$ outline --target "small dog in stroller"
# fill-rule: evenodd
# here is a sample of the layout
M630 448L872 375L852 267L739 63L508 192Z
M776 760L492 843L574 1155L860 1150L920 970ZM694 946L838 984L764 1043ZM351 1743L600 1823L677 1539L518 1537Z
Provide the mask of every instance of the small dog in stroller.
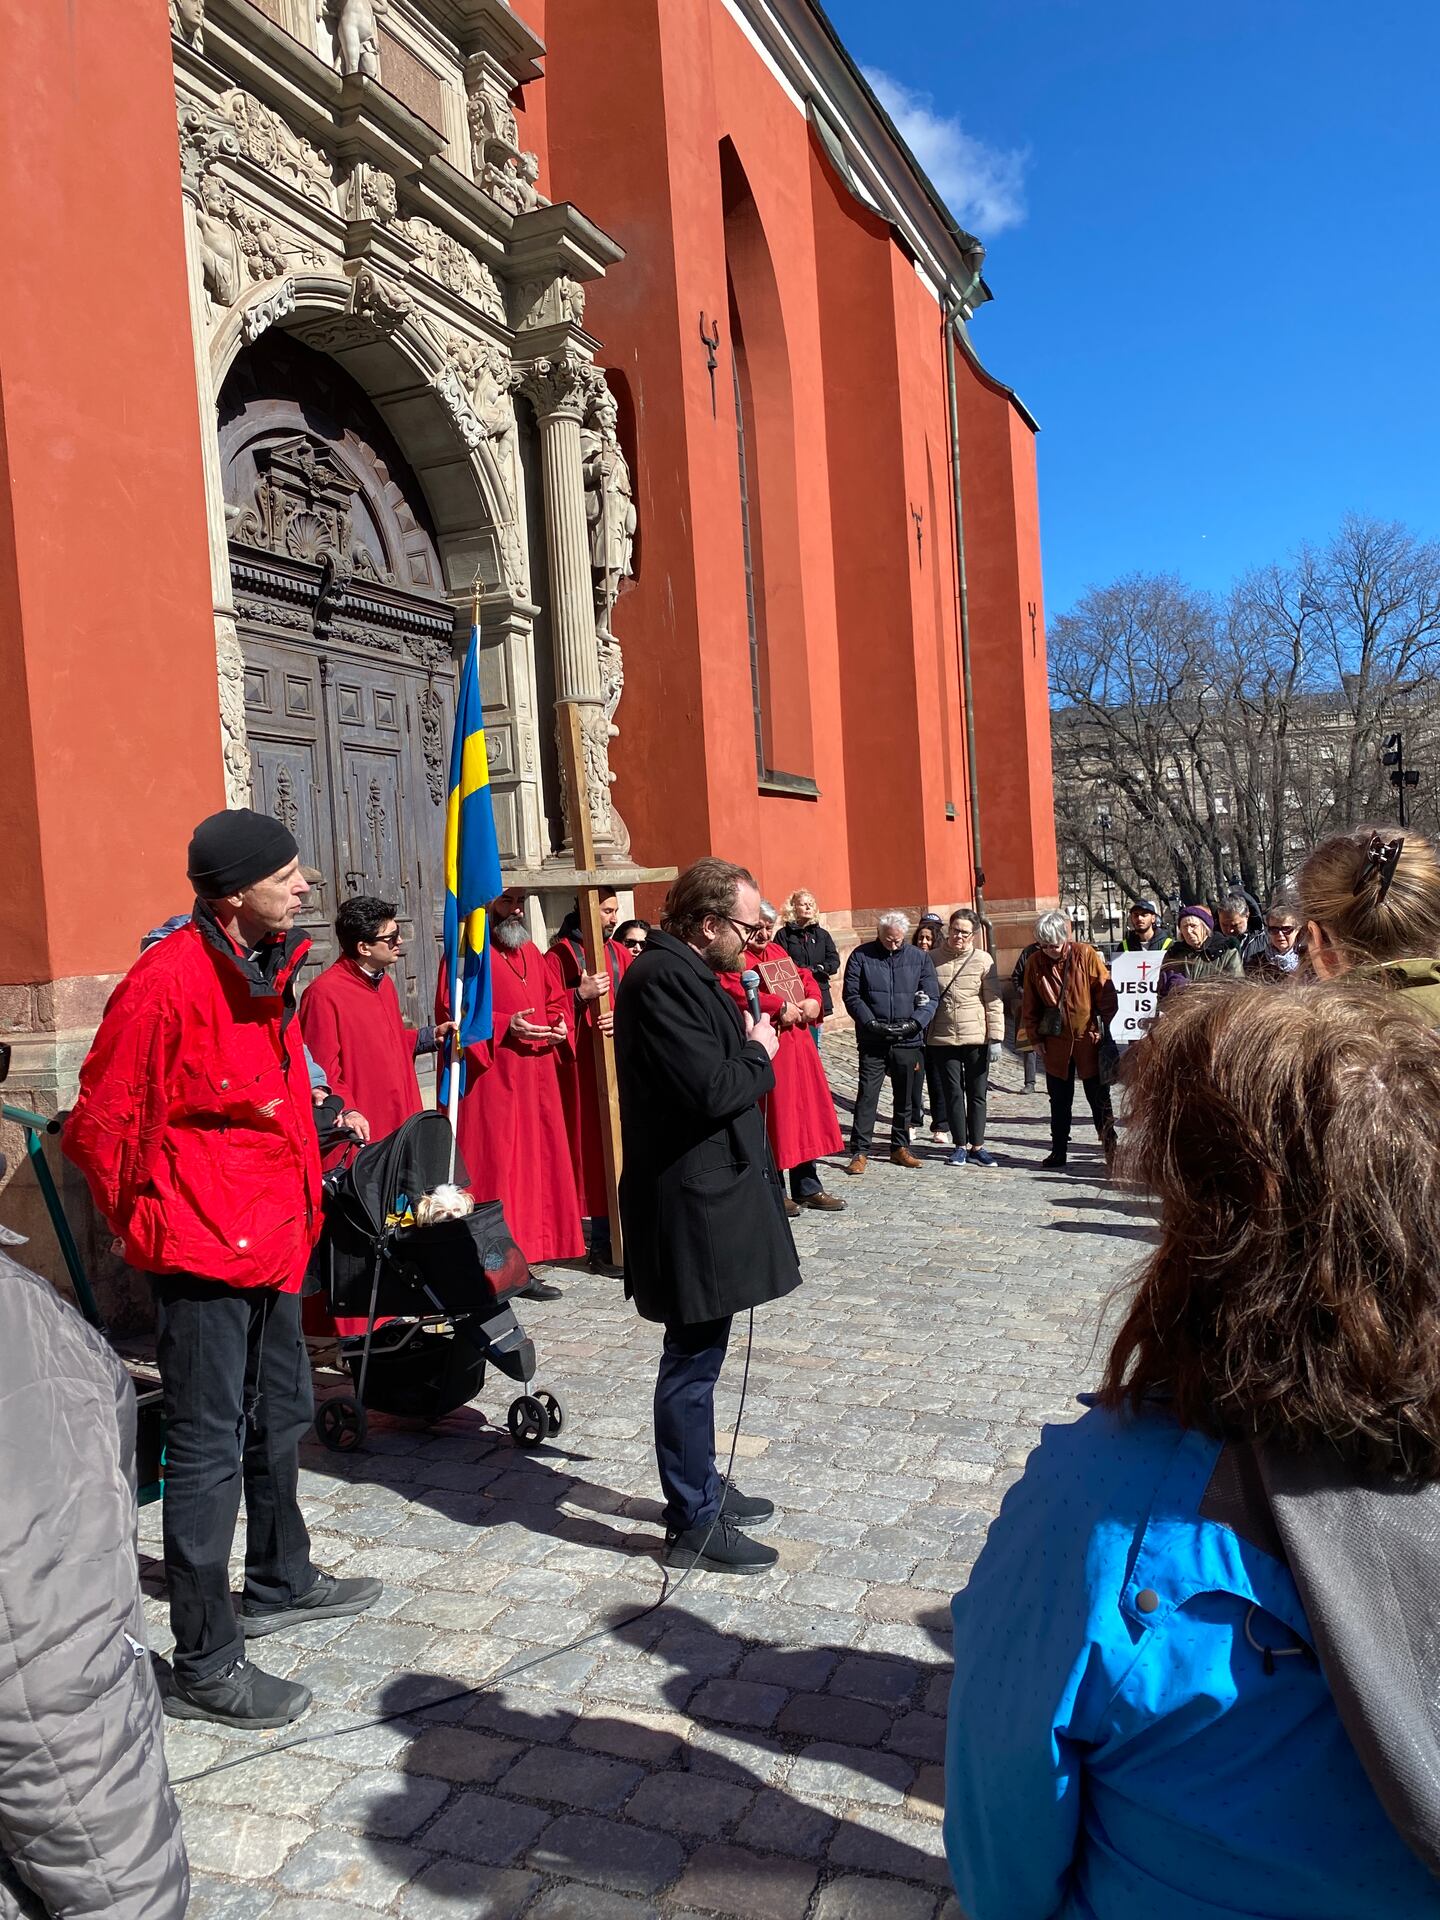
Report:
M367 1410L435 1421L477 1396L490 1363L526 1389L511 1402L506 1421L515 1444L532 1448L559 1434L566 1418L563 1404L549 1389L530 1390L536 1371L535 1350L508 1303L531 1283L527 1263L509 1231L499 1201L478 1201L468 1192L468 1175L445 1114L423 1111L325 1176L324 1227L312 1267L336 1325L340 1356L351 1373L356 1392L325 1398L317 1409L316 1430L324 1445L351 1452L365 1441Z

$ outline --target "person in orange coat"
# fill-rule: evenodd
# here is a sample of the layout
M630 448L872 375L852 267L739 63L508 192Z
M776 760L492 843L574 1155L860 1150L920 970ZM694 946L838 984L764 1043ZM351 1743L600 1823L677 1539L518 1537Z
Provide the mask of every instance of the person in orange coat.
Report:
M803 1209L841 1212L847 1203L824 1189L816 1166L820 1156L841 1153L843 1146L833 1100L818 1049L809 1038L809 1030L823 1019L820 986L808 969L798 967L803 998L798 1008L763 984L759 990L760 1012L769 1015L780 1039L773 1065L776 1086L763 1102L768 1136L778 1170L788 1172L790 1191L785 1210L793 1217ZM749 941L743 967L756 969L791 957L774 939L779 916L768 901L762 903L762 924ZM748 1004L740 970L718 976L722 986L743 1008Z
M535 947L524 921L525 893L507 888L489 907L493 1038L465 1049L466 1082L459 1104L457 1140L476 1199L500 1199L512 1235L529 1261L546 1262L584 1256L585 1242L565 1126L558 1061L573 1045L567 995L556 958ZM448 1017L448 984L443 975L437 993L437 1018ZM555 1298L560 1290L534 1282L530 1297Z
M1035 925L1036 945L1025 968L1020 1025L1039 1042L1050 1105L1051 1153L1041 1164L1049 1169L1066 1166L1075 1081L1080 1079L1108 1167L1112 1166L1116 1147L1116 1132L1109 1087L1100 1079L1100 1041L1119 1004L1106 962L1095 948L1075 938L1069 917L1054 910L1041 915Z
M605 947L605 970L591 975L586 969L578 907L567 916L549 949L573 998L570 1012L575 1038L574 1048L557 1055L557 1067L580 1209L587 1224L592 1265L612 1265L608 1188L606 1183L595 1057L598 1036L613 1033L613 1012L618 984L633 955L613 939L619 916L618 895L613 889L600 893L598 902Z

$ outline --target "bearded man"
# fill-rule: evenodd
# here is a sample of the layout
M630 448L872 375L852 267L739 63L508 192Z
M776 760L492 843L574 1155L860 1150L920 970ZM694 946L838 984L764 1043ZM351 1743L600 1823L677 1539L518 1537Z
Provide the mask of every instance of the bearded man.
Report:
M500 1199L512 1234L529 1261L540 1262L582 1257L586 1250L558 1076L558 1058L574 1051L567 993L557 960L534 945L524 921L525 893L508 888L489 906L493 1039L467 1048L465 1088L460 1100L457 1139L476 1199ZM556 1298L560 1290L532 1282L531 1297ZM436 1018L445 1018L448 986L441 978Z
M761 899L751 874L733 863L707 857L680 875L670 890L662 923L620 981L614 1021L624 1160L619 1197L625 1249L625 1286L641 1315L665 1326L654 1400L655 1446L665 1504L666 1558L679 1565L738 1574L761 1573L779 1559L776 1551L748 1534L774 1517L774 1503L727 1486L715 1461L714 1392L729 1340L732 1316L790 1293L800 1282L799 1266L759 1102L774 1089L778 1038L767 1016L755 1021L728 998L719 977L740 967L746 942L761 925Z

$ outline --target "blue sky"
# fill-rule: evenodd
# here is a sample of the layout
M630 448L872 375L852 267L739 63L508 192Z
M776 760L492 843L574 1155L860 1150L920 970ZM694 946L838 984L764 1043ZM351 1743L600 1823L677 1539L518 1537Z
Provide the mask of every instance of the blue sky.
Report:
M1204 0L912 0L902 9L871 0L828 0L828 11L854 56L877 83L962 220L985 240L994 302L977 316L972 337L987 366L1018 391L1040 422L1039 457L1048 613L1062 613L1086 587L1132 570L1169 571L1218 590L1244 569L1326 536L1347 510L1395 518L1440 537L1440 177L1435 76L1440 72L1440 7L1431 0Z

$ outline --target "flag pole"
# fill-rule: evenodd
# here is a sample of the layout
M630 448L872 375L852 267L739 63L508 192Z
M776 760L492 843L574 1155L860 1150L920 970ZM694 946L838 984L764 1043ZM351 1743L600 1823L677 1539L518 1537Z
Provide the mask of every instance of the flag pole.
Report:
M457 952L455 965L450 970L450 1016L456 1027L447 1040L447 1053L449 1064L448 1113L451 1139L448 1181L454 1183L457 1152L458 1120L460 1090L461 1050L458 1044L463 971ZM480 579L478 571L472 583L472 638L480 623Z

